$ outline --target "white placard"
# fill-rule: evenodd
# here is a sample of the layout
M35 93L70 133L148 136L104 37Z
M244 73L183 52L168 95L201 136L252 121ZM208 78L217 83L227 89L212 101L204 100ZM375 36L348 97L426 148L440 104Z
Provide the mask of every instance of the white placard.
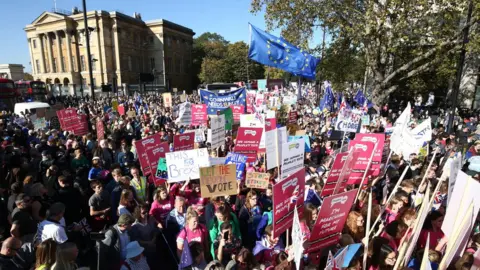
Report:
M277 129L278 148L277 151L278 149L279 160L282 160L282 148L283 144L287 142L288 137L287 134L287 130L285 126L282 127Z
M244 115L240 115L240 127L250 127L263 128L263 131L261 139L259 146L259 149L265 149L266 146L265 141L265 115L261 113L261 119L256 118L254 114L246 114Z
M265 135L266 143L266 162L267 170L269 170L273 168L278 167L278 147L277 132L278 134L277 129L267 131Z
M177 118L175 122L179 125L184 125L186 126L191 125L192 121L192 110L191 103L187 102L185 102L179 105L179 114L178 112L179 117Z
M208 156L208 152L206 148L205 148L191 150L181 151L166 153L166 160L168 172L168 182L172 183L173 182L185 181L189 179L199 179L199 167L209 167L210 165Z
M213 115L215 116L211 116L211 140L210 138L211 144L211 148L214 149L223 146L225 143L225 126L226 124L225 119L225 115Z
M458 173L461 169L462 165L462 157L461 153L456 153L451 163L450 164L448 192L447 199L447 206L450 201L453 194L453 192L458 174Z
M282 157L281 162L282 166L281 171L281 180L285 179L290 175L296 172L302 168L304 163L305 145L304 139L301 138L294 141L287 142L282 145Z
M197 129L193 132L195 132L195 137L194 142L199 143L201 143L205 141L205 134L203 130L201 129Z
M300 268L302 258L304 249L303 246L304 240L303 242L304 235L302 232L298 214L298 211L296 207L294 211L294 216L292 230L292 239L294 255L294 259L296 267L297 270L301 269Z
M356 132L359 128L360 123L363 112L359 110L352 110L345 108L343 108L340 112L338 116L338 118L335 125L335 129L340 131L349 132Z

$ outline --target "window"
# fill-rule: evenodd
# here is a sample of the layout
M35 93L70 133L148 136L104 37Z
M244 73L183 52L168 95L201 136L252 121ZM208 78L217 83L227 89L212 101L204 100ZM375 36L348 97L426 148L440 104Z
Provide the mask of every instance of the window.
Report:
M132 57L130 56L128 56L128 70L131 71L132 71Z
M53 58L53 72L57 72L57 58Z
M36 73L41 73L40 64L39 60L37 60L39 59L35 60L35 65Z
M77 69L77 65L75 56L71 56L73 57L70 59L72 59L73 71L75 71L76 73Z
M37 46L36 45L36 41L37 40L33 39L33 47L35 50Z
M92 71L95 71L96 69L96 60L94 60L95 58L93 54L91 54L91 59Z
M170 48L171 44L171 38L167 36L166 39L167 46L169 46Z
M155 67L155 58L151 57L153 58L150 58L150 60L151 70L155 69L156 65Z
M80 62L81 66L81 71L85 71L86 70L85 63L85 56L83 55L81 55L81 64Z
M66 66L66 58L62 56L62 72L64 72L66 68L67 64Z

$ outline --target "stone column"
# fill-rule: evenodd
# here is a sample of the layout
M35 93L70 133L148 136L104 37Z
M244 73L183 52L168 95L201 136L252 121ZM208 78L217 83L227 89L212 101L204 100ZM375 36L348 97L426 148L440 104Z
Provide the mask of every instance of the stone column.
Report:
M40 70L37 70L37 73L46 73L45 57L44 46L44 42L43 35L45 34L37 34L37 38L38 37L40 42L39 42L41 53L40 61L41 67L40 65Z
M48 33L46 33L47 39L47 48L48 60L50 69L50 73L54 73L53 66L53 56L52 43L52 39L50 34Z
M63 30L59 30L55 32L56 36L57 54L58 59L57 62L57 72L59 72L60 73L65 71L65 67L63 65L63 56L60 37L61 35L61 31Z
M73 68L75 63L73 63L71 45L71 34L69 30L67 29L63 31L65 31L66 41L66 43L68 59L68 72L74 72L74 68ZM65 68L66 70L66 67Z
M119 39L117 22L116 21L114 25L112 28L114 35L114 39L115 57L115 70L118 84L121 84L122 80L121 75L121 65L119 49Z
M32 38L29 38L28 40L29 50L31 61L30 59L32 68L32 74L35 75L39 73L40 73L40 72L36 70L35 60L33 56L32 42Z

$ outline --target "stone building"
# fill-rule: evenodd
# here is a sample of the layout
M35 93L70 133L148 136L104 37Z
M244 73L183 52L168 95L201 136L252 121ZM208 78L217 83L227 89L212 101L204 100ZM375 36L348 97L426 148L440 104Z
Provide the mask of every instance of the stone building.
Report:
M16 81L25 79L24 78L24 66L20 64L0 64L0 78L5 78L10 79Z
M24 29L27 35L33 74L34 78L52 84L69 88L70 93L79 88L88 89L90 84L86 51L86 33L90 34L90 41L94 87L98 88L103 84L112 84L115 79L118 85L129 84L139 84L139 73L153 73L155 84L170 89L177 88L183 90L191 90L191 54L194 32L190 29L165 20L143 21L139 13L135 13L133 17L118 12L96 11L87 12L88 28L85 32L82 12L75 8L71 13L63 11L51 12L44 12Z

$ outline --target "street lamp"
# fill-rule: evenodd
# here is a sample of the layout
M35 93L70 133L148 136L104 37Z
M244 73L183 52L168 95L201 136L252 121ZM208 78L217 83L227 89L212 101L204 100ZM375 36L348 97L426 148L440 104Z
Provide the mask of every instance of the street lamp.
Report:
M88 61L89 75L91 88L90 86L90 91L92 99L95 100L94 87L92 64L92 59L90 49L90 29L92 32L95 28L89 28L88 25L87 17L86 0L82 0L83 8L83 12L84 26L86 33L86 44Z

